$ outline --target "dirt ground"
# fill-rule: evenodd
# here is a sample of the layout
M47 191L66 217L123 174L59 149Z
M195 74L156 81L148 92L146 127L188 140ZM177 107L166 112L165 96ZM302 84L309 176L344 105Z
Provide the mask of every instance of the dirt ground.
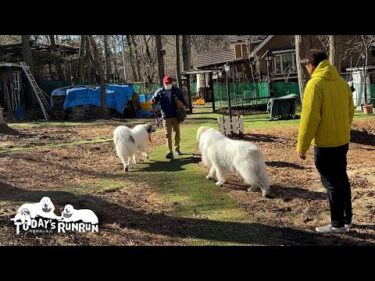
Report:
M14 153L0 153L0 245L178 245L183 244L180 239L145 231L143 229L151 227L150 220L157 216L163 216L171 207L160 199L148 184L128 182L125 187L121 180L125 178L121 165L116 157L112 141L104 143L79 145L51 149L45 148L21 151ZM25 235L15 236L15 227L9 220L13 217L18 207L25 202L37 202L44 196L52 197L56 208L55 214L61 213L65 204L69 202L78 209L89 208L93 210L101 222L99 233L92 234L88 233L56 235L45 234L39 235L29 232ZM34 145L67 143L79 140L89 141L98 138L111 138L113 130L119 123L112 126L99 126L92 130L92 126L78 126L65 128L53 127L47 127L18 130L20 135L5 135L5 141L1 142L1 148L8 149L20 145L29 148ZM162 131L155 133L151 147L159 145L163 140ZM156 228L164 222L153 221L152 226ZM76 188L66 189L67 186Z
M111 125L97 125L93 131L91 126L53 127L22 128L18 130L19 134L0 135L0 245L184 245L179 235L169 235L183 230L183 220L172 219L165 214L173 208L173 204L165 203L152 187L140 181L122 181L125 177L110 140L113 130L118 124ZM259 145L265 154L272 187L272 199L264 198L258 193L244 191L245 187L237 177L232 175L224 187L227 193L241 205L253 219L254 223L278 227L277 236L282 238L286 245L366 245L375 244L375 125L374 119L354 121L352 137L348 159L348 171L352 186L354 229L344 235L317 235L313 233L314 227L329 222L329 213L327 197L314 166L312 151L309 152L307 161L300 160L295 152L297 127L279 127L268 129L255 129L247 132L246 139ZM18 207L25 202L35 202L44 196L54 197L56 213L60 213L67 201L78 208L90 208L97 214L101 222L99 234L38 235L31 233L16 237L14 226L9 220L15 213ZM32 148L37 145L68 143L78 141L93 141L97 139L107 139L107 142L58 147ZM152 146L157 146L164 142L163 134L160 130L154 135ZM29 149L10 153L5 150L21 146ZM172 232L167 228L179 228Z
M233 177L227 185L228 193L244 207L246 211L254 215L257 221L269 225L275 225L279 227L314 232L315 226L326 225L329 221L329 208L327 196L324 188L321 184L319 175L315 168L312 148L308 153L307 160L301 160L295 152L297 133L297 127L281 127L283 128L258 129L247 134L247 140L255 143L264 151L271 183L272 199L261 198L253 193L243 193L244 186L239 182L237 177ZM353 219L354 227L347 235L300 235L291 231L282 235L286 240L290 239L293 244L317 244L321 245L352 244L360 245L375 244L375 123L373 119L364 121L355 121L353 125L352 140L348 154L348 173L352 187L353 209ZM237 189L232 187L237 185Z

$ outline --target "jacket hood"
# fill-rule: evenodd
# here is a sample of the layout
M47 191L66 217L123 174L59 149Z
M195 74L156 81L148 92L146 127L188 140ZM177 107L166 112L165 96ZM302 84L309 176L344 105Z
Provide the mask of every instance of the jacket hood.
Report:
M321 61L313 73L311 77L312 78L316 78L318 77L327 80L332 81L337 80L341 77L340 76L337 70L334 66L330 64L328 59Z

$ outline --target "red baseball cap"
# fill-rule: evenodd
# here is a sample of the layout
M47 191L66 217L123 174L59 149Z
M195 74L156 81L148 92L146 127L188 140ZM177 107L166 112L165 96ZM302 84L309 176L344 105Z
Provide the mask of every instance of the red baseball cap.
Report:
M171 84L172 82L172 77L171 77L167 75L163 78L163 84Z

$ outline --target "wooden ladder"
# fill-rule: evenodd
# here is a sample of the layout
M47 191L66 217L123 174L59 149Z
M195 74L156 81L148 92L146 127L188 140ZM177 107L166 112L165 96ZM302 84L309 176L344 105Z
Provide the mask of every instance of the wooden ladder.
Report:
M44 94L43 92L38 85L33 75L30 70L29 66L24 62L21 62L20 64L30 83L32 87L37 99L39 103L43 114L45 119L48 121L49 119L49 117L45 107L41 99L42 98Z

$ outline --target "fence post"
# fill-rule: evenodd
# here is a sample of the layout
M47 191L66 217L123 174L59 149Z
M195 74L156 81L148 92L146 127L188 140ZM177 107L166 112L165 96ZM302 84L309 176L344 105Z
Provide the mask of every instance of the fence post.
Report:
M219 129L220 132L225 135L224 120L223 121L224 117L219 117L217 118Z
M241 138L244 134L244 119L242 114L239 118L239 135Z

